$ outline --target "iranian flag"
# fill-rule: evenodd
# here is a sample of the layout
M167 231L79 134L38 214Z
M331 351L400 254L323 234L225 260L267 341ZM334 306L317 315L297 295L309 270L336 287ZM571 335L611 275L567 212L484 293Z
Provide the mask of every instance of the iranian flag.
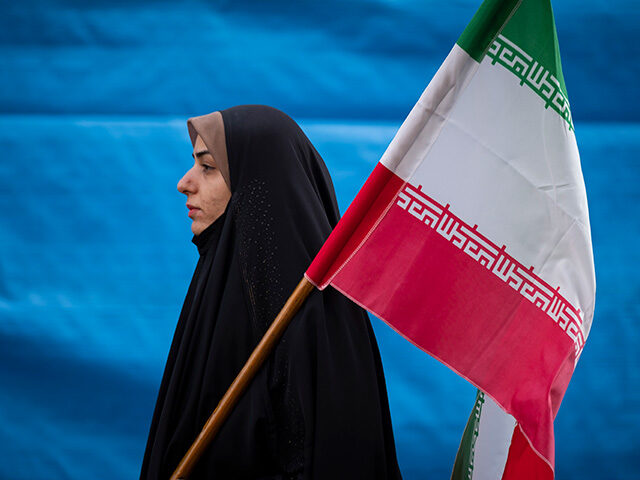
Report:
M590 329L594 310L595 282L587 202L566 88L563 77L550 0L485 0L410 113L383 156L306 273L307 279L322 290L329 284L383 320L403 336L481 389L469 440L459 454L457 478L553 478L554 454L553 422Z

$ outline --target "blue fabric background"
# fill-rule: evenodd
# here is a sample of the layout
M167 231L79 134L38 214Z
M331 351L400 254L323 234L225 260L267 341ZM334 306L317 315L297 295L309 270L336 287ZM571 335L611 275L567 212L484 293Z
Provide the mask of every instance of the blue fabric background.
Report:
M174 187L191 162L185 118L242 103L266 103L282 109L297 118L330 167L343 212L479 4L479 0L398 1L390 0L261 1L257 0L201 2L70 0L44 1L28 0L0 5L0 479L124 479L137 477L157 390L177 317L196 259L183 198ZM594 327L556 421L557 479L640 478L638 465L640 414L639 281L640 119L637 82L640 72L640 3L635 1L568 0L555 4L556 22L590 204L598 287ZM406 479L448 478L476 390L374 319L385 367L400 464Z

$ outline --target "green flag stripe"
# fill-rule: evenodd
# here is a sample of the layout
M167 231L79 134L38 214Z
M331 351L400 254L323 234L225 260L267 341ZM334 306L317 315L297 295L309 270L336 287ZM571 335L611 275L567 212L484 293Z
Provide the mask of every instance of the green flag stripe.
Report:
M566 88L563 75L554 18L550 0L485 0L480 7L456 43L473 58L480 63L486 54L491 58L493 64L498 63L509 70L520 79L520 85L527 84L545 103L545 108L551 107L569 124L569 129L573 130L573 125Z
M538 60L530 55L504 35L498 35L487 52L487 56L491 58L492 64L500 64L519 78L521 86L525 84L537 94L545 103L545 108L552 107L568 124L571 131L573 128L569 102L560 82L554 74L543 66Z
M501 33L516 44L530 55L556 78L565 97L567 97L567 93L561 66L561 61L554 17L550 0L523 0L521 4Z
M464 431L459 449L457 453L451 478L451 480L471 480L473 475L473 470L475 449L475 445L479 432L480 417L483 405L485 401L483 392L478 390L475 403Z
M457 44L479 63L495 38L500 32L518 8L522 0L485 0L481 5L469 24L458 39Z

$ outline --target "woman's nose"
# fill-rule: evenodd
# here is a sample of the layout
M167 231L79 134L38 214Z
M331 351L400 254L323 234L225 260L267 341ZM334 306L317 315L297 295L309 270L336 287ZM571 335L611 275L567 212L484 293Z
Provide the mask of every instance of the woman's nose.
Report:
M194 188L194 184L191 178L191 174L193 169L189 169L179 181L177 185L177 189L179 192L184 194L193 193Z

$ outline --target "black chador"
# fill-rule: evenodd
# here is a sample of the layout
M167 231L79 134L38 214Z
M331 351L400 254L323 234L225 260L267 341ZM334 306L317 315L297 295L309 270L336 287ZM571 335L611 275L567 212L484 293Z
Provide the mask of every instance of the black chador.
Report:
M222 111L223 132L198 131L216 123L207 121L205 116L190 120L190 135L200 134L211 151L220 151L220 145L208 145L216 138L225 140L231 197L224 215L193 239L200 255L177 325L155 407L141 473L141 479L168 479L212 412L339 219L333 185L323 161L297 124L282 112L263 106L241 106ZM191 474L191 479L400 479L394 444L382 366L374 335L366 312L330 287L323 292L314 290L291 323L280 342Z

